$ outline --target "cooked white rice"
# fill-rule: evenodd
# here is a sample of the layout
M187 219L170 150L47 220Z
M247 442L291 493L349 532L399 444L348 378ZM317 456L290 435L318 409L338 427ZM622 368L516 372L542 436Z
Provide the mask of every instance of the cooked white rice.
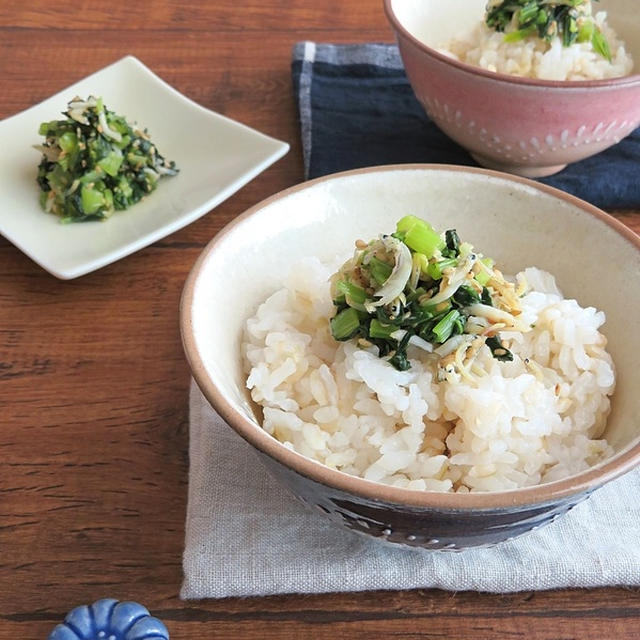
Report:
M468 379L452 376L444 382L435 382L436 356L409 347L412 369L402 372L376 356L375 347L365 351L351 342L338 343L330 336L328 319L333 313L328 281L331 271L314 258L295 265L284 288L269 297L247 323L243 348L252 398L264 408L263 428L286 446L335 469L381 483L418 490L467 492L505 490L552 481L587 469L613 452L602 436L614 386L613 362L605 349L606 339L597 329L606 321L603 313L592 308L581 308L576 301L563 299L552 276L535 268L524 271L532 290L522 300L523 316L536 327L528 333L501 333L504 342L514 353L514 362L498 362L484 345L475 362L482 371Z
M459 60L494 72L541 79L562 81L593 80L624 76L630 74L633 68L632 56L626 51L624 43L606 22L606 12L601 11L594 15L594 20L609 42L612 59L611 63L596 52L590 42L575 43L567 47L563 47L561 39L556 35L550 44L536 36L531 36L519 42L511 43L504 41L504 33L499 33L489 28L484 22L480 22L474 30L466 36L452 40L440 49L442 53L446 53Z

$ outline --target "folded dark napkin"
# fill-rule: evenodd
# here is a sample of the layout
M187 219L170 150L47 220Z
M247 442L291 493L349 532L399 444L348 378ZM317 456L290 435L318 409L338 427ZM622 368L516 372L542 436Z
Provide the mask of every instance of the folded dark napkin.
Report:
M444 134L427 116L416 98L405 74L397 46L388 44L336 45L301 42L294 47L292 67L293 80L299 106L306 176L312 178L344 170L367 166L401 163L440 163L478 166L468 153ZM640 127L618 144L594 156L568 166L564 171L540 181L563 190L605 209L640 208Z

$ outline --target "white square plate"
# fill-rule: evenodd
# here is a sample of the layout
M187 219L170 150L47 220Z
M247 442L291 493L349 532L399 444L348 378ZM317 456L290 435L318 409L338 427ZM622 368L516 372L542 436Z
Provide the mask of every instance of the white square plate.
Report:
M286 153L289 145L204 108L182 95L154 74L135 57L127 56L25 111L0 122L2 149L0 156L0 233L41 266L58 278L71 279L88 273L136 251L192 222L222 202ZM178 176L162 179L154 192L127 210L116 212L106 221L64 224L56 216L44 213L39 204L39 188L36 182L37 168L42 154L31 147L44 141L37 131L41 122L62 119L67 102L77 95L85 98L90 94L103 97L107 107L149 131L152 140L164 158L175 161L180 170Z

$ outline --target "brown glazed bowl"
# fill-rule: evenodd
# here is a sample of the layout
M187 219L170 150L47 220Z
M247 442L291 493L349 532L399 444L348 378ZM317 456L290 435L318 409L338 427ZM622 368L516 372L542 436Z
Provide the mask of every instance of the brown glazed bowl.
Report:
M530 177L546 176L558 172L567 165L595 154L618 142L640 125L640 16L636 0L602 0L595 9L608 11L608 22L625 42L635 61L635 74L612 79L588 81L551 81L517 77L489 71L457 60L439 50L454 37L462 35L482 20L487 0L384 0L386 15L395 33L407 75L417 97L430 117L447 135L469 151L476 161L483 166Z
M208 401L234 430L250 443L271 473L297 497L341 526L392 542L434 549L457 549L500 542L552 521L603 484L633 468L640 460L640 422L637 357L640 352L640 298L637 294L640 269L640 239L612 217L572 196L530 181L480 169L433 165L401 165L358 170L325 177L289 189L260 203L229 224L208 244L188 277L181 302L181 325L184 347L193 375ZM371 238L395 226L396 221L409 212L429 220L437 228L453 228L511 273L533 264L554 273L565 296L607 312L604 329L617 370L618 382L605 435L616 452L612 458L578 475L544 485L501 492L461 494L413 491L379 484L333 470L286 448L260 427L260 412L246 390L241 351L244 323L270 294L279 289L293 261L312 254L325 261L350 256L355 238Z

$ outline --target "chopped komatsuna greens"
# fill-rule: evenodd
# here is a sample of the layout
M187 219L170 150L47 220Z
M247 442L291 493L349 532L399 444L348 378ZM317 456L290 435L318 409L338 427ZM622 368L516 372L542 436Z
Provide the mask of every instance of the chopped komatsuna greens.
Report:
M459 375L468 370L482 346L486 345L498 361L512 360L513 356L500 337L500 331L528 331L532 328L522 320L520 300L527 286L522 275L514 282L508 281L494 265L494 261L475 251L471 244L461 241L454 228L439 234L423 219L408 215L398 221L395 232L367 242L358 239L354 255L331 277L331 289L335 315L330 321L331 334L338 341L356 340L362 348L377 347L379 357L386 359L398 370L408 370L411 365L406 351L410 345L439 357L439 370Z
M154 190L162 176L175 176L178 172L174 162L165 160L151 141L148 132L129 124L124 117L107 109L100 98L90 96L86 100L76 97L68 105L64 119L40 124L39 133L45 137L45 144L34 146L43 154L38 170L37 181L41 189L40 199L43 209L60 217L63 223L105 219L116 210L124 210Z
M533 35L549 42L556 36L560 37L564 46L569 46L576 42L591 42L594 51L611 62L611 52L608 42L593 19L591 0L489 0L484 20L488 26L496 31L505 32L505 42L516 42Z

